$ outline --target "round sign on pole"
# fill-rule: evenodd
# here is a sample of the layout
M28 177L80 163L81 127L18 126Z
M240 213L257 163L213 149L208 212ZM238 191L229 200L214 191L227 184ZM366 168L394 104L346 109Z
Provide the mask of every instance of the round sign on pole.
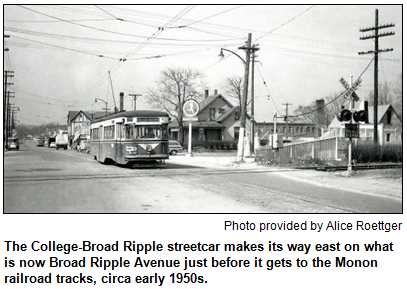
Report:
M183 112L185 117L190 118L197 116L198 113L200 108L199 104L196 100L192 99L190 99L186 101L183 106Z

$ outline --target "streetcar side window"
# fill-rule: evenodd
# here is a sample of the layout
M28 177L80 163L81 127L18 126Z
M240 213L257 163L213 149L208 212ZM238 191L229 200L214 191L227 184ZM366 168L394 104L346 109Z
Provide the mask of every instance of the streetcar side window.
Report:
M104 139L114 139L114 135L115 129L114 125L112 125L104 127Z

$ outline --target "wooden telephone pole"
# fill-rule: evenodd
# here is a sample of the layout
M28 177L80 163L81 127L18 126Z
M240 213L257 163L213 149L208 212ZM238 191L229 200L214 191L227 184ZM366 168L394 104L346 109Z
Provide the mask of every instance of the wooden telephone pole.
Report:
M392 48L380 50L379 47L379 38L381 37L390 36L396 34L393 32L387 32L379 34L380 29L393 27L396 25L392 24L379 25L379 13L377 8L375 11L375 27L364 28L360 29L360 33L361 32L375 31L373 35L364 36L360 37L360 40L374 39L375 43L375 50L373 51L359 52L359 55L368 54L374 54L374 145L378 144L378 134L377 130L378 122L378 54L384 52L389 52L394 50Z
M285 120L285 139L288 140L288 106L293 104L288 103L284 103L282 104L286 106L286 114L284 118Z

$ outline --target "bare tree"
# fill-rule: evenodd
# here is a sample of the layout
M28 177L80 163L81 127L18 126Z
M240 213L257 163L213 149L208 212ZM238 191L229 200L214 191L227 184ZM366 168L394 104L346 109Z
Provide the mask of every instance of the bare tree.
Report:
M168 68L162 71L161 72L155 88L149 88L147 97L151 107L158 109L163 109L169 113L172 118L177 120L179 125L179 140L182 144L184 142L183 121L183 111L182 109L185 102L190 99L199 99L203 96L198 91L201 86L201 82L203 78L203 74L201 72L187 68L175 68L177 69Z
M224 89L226 95L232 98L238 99L239 101L239 105L241 108L241 102L243 91L243 77L238 76L234 76L226 79L226 83Z
M384 82L386 83L379 83L378 92L378 105L394 104L393 103L393 101L392 90L388 82ZM373 90L369 92L368 100L369 104L373 105L374 101L374 94Z
M399 76L398 76L393 88L394 97L393 98L393 106L399 115L402 117L402 110L403 103L402 99L403 85L402 73L401 72Z

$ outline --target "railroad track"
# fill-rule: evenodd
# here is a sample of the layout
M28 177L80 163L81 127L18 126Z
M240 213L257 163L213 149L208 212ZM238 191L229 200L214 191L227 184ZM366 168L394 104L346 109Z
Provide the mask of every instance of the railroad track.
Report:
M354 170L365 170L382 169L403 168L402 164L371 164L363 165L359 164L359 165L352 166ZM348 166L316 166L318 167L312 166L314 167L295 167L295 169L304 170L308 170L327 171L343 171L348 169Z
M259 169L255 170L251 169L218 169L216 170L191 170L187 171L183 170L174 170L168 171L164 170L154 171L139 171L133 174L129 173L123 174L114 173L116 174L90 174L70 175L66 175L44 176L45 175L32 176L4 177L4 183L34 182L57 181L81 180L92 179L113 179L128 178L151 177L168 177L186 175L211 175L234 174L248 174L278 172L291 171L294 169Z

